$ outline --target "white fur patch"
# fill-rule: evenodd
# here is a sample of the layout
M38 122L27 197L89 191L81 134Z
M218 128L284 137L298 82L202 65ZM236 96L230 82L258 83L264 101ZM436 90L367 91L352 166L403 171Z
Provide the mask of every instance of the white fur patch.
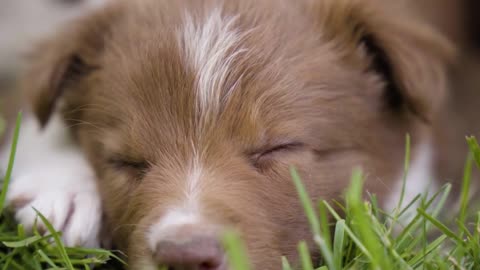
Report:
M430 195L437 190L437 186L434 181L433 176L433 147L428 143L419 146L417 150L414 153L407 176L404 197L401 209L402 209L412 202L415 197L420 194L428 191ZM397 207L400 199L403 181L401 177L396 183L385 205L386 209L392 211ZM404 216L407 220L412 215L416 213L416 207L412 206Z
M159 222L153 225L146 236L151 250L155 250L156 245L162 238L166 237L177 227L188 224L197 224L202 220L200 211L199 202L200 183L202 175L202 170L198 161L195 157L191 165L189 174L186 179L186 184L184 192L184 200L180 204L175 206L162 217Z
M160 221L152 226L147 235L148 244L151 250L154 251L158 242L170 234L171 230L183 225L194 224L199 223L201 219L198 215L198 213L192 212L188 210L176 209L177 210L172 210L166 213L166 215L162 217Z
M93 171L79 148L72 142L67 129L58 115L53 116L47 127L42 131L33 116L26 115L22 124L11 183L7 196L8 203L21 201L26 203L15 210L15 216L20 223L24 224L27 229L31 230L37 217L33 207L47 217L56 229L62 231L65 244L69 246L83 246L94 247L99 245L97 238L100 226L101 216L101 205ZM0 150L0 161L1 169L5 170L7 166L10 148ZM44 227L39 221L38 226Z
M186 64L196 72L196 87L199 111L204 113L207 112L215 112L219 107L222 101L222 93L227 97L234 88L236 84L230 89L222 89L229 73L233 62L242 54L247 51L239 46L240 41L245 37L234 27L238 17L232 16L224 16L219 8L215 8L207 16L201 20L193 17L189 14L185 14L184 24L184 28L177 33L178 42L183 50L183 54Z
M223 89L234 62L245 50L239 45L244 36L235 27L237 16L224 16L220 8L215 8L203 18L195 17L190 14L185 14L183 27L177 31L177 41L182 51L181 54L187 67L195 72L195 88L197 96L197 110L203 117L217 113L222 103L236 87L237 82L229 89ZM185 181L183 201L175 205L148 230L146 237L151 250L155 250L157 243L181 226L189 224L199 224L202 220L201 212L199 204L199 195L201 191L202 168L198 157L198 153L194 153ZM151 262L145 261L142 266L149 268Z
M202 175L202 170L200 164L197 157L195 156L190 169L190 173L186 180L187 188L186 186L185 193L186 200L185 203L184 208L188 209L192 211L198 212L198 198L200 190L200 183Z

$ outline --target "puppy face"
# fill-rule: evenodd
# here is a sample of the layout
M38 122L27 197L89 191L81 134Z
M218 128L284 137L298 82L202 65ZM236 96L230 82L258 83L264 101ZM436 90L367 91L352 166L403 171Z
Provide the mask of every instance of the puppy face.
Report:
M405 133L409 132L416 138L420 138L443 95L443 60L447 52L433 33L380 12L364 1L325 1L302 2L224 1L155 1L119 2L78 24L69 34L54 39L34 62L27 87L33 98L34 109L42 122L46 123L56 101L60 100L65 117L95 168L107 218L115 243L129 255L130 265L134 270L164 264L176 267L191 266L198 256L208 257L206 269L226 269L215 244L224 229L237 229L246 243L255 269L278 269L281 255L285 255L294 261L297 241L312 238L290 177L289 167L297 167L313 199L338 199L346 185L353 167L361 166L368 176L367 187L370 192L382 194L399 174L402 162ZM215 254L210 256L185 251L191 247Z

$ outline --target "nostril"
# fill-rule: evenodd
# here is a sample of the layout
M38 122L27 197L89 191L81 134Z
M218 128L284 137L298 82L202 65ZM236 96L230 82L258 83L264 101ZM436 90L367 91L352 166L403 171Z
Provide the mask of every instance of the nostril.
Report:
M226 270L223 266L223 262L219 261L210 261L198 262L198 263L190 261L189 262L185 261L180 261L182 262L168 263L162 262L161 265L165 268L161 268L159 269L174 270Z
M222 262L220 261L204 261L198 265L198 269L201 270L218 270Z
M227 270L223 268L222 269L220 265L216 266L209 263L203 263L197 266L184 265L172 266L168 266L165 268L161 268L159 269L174 270L185 270L183 269L190 270Z
M202 262L199 266L199 270L215 270L219 269L219 267L221 263L219 263L213 262L215 263L209 262Z
M191 270L226 270L223 268L221 268L221 264L213 264L209 262L204 262L198 265L189 265L181 264L173 266L168 266L165 268L161 268L159 269L174 270L184 270L182 269Z

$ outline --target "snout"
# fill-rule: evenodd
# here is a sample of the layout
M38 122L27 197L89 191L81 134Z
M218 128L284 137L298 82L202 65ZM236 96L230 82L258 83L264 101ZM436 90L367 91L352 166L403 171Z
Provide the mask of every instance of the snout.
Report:
M163 222L154 226L149 236L148 234L153 261L159 266L165 267L169 270L227 270L227 263L225 254L220 241L220 230L210 225L205 224L196 220L182 220L182 222L166 224Z

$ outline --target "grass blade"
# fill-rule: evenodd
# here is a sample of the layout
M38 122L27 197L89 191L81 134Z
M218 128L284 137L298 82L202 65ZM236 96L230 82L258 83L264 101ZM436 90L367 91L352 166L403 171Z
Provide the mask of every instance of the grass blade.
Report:
M62 258L63 262L65 266L68 270L73 270L74 268L67 253L64 245L60 238L60 237L58 233L54 228L52 225L45 216L36 209L34 208L35 211L46 227L47 229L51 234L56 245L57 250Z
M24 239L17 241L6 241L2 242L3 245L7 247L14 248L23 247L27 247L32 244L44 238L38 235L34 235L34 236Z
M307 244L305 241L301 241L298 246L298 250L300 257L302 268L304 270L314 270L310 254Z
M405 140L406 141L405 148L404 167L404 171L402 179L402 185L400 197L397 207L397 214L399 210L400 212L401 207L402 207L405 195L406 187L406 182L407 180L410 163L411 140L409 134L407 134Z
M447 236L446 235L442 235L430 244L425 248L424 252L420 253L407 262L409 263L407 264L411 265L412 268L415 268L419 266L419 265L425 257L439 247L447 238Z
M314 235L314 241L319 247L323 257L329 267L333 270L333 255L330 243L325 240L322 236L319 219L315 212L311 199L306 190L297 172L294 168L290 168L291 175L293 180L298 194L303 207L306 214L312 231ZM329 233L328 228L328 223L326 215L326 210L323 210L325 215L322 223L326 224L324 230L327 233ZM327 239L330 239L329 235Z
M473 157L479 169L480 167L480 147L475 137L467 137L467 142L471 151L473 155Z
M331 245L331 235L329 223L329 217L328 212L324 204L320 201L318 205L318 210L320 222L320 230L322 234L322 236L326 244L326 248L329 250L332 250Z
M353 231L350 228L346 223L345 226L345 231L353 242L354 242L358 249L370 260L371 260L372 256L368 250L363 244ZM324 201L323 201L325 205L329 211L334 217L337 221L342 220L340 216L328 202Z
M320 227L320 223L318 218L316 214L310 198L297 172L294 168L290 169L291 176L293 180L302 204L304 208L307 217L310 224L311 229L314 235L321 235Z
M404 165L404 169L402 179L402 185L401 190L400 197L394 212L392 221L389 230L389 234L392 232L396 225L398 221L398 218L406 211L401 211L402 208L406 190L406 185L408 174L410 163L411 140L409 134L407 134L405 138L405 150Z
M52 269L61 269L45 254L42 250L38 250L38 252L37 252L41 258L42 258L44 262L48 264Z
M463 224L466 220L467 213L467 209L469 198L471 183L472 172L473 160L472 154L469 154L465 165L463 176L463 177L460 200L460 211L458 220Z
M387 269L389 268L386 262L382 245L379 240L378 235L381 235L381 232L374 232L375 227L370 218L366 205L363 200L362 194L364 181L362 173L360 169L356 169L353 173L350 187L348 189L346 195L347 213L352 219L352 228L358 235L360 239L371 255L371 263L373 269Z
M249 270L250 266L248 258L246 253L246 249L243 243L237 233L228 230L225 234L223 238L223 242L228 258L230 265L232 270Z
M451 230L445 225L438 220L433 217L427 213L426 212L424 209L419 208L418 210L417 208L418 213L419 213L435 226L443 233L450 238L455 240L456 242L461 243L464 241Z
M282 270L292 270L292 269L286 257L283 256L282 259Z
M15 130L14 128L13 140L11 146L10 155L8 164L6 174L3 180L2 191L1 189L0 198L0 216L2 215L5 204L7 191L8 191L8 186L9 186L13 169L16 152L18 141L20 130L21 123L22 119L22 113L20 112L17 116Z
M333 252L334 262L334 269L343 269L344 248L345 244L344 238L345 234L345 221L343 220L338 220L335 227L334 244Z

